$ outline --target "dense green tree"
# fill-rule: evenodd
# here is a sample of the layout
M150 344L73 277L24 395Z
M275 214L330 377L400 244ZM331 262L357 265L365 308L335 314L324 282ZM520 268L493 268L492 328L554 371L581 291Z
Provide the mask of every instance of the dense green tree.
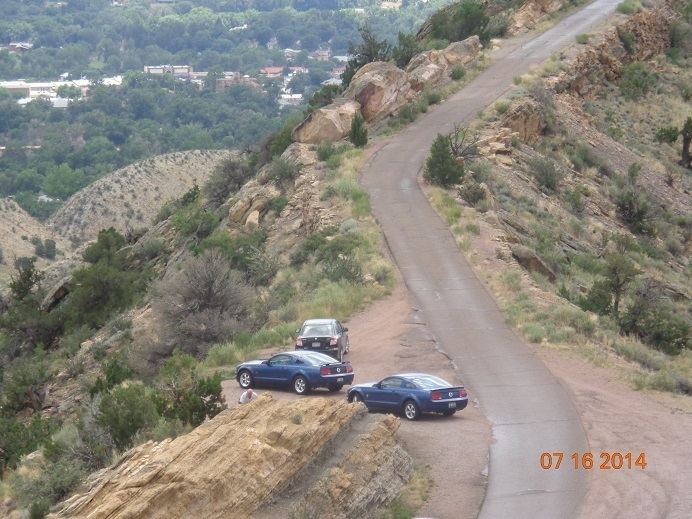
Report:
M363 118L360 114L356 114L356 115L352 121L351 127L349 133L349 139L355 146L359 147L363 147L367 144L368 140L368 131Z
M464 167L458 163L451 150L451 140L449 135L444 135L440 134L436 138L431 147L426 163L424 177L430 182L445 187L459 183L463 177L464 173Z

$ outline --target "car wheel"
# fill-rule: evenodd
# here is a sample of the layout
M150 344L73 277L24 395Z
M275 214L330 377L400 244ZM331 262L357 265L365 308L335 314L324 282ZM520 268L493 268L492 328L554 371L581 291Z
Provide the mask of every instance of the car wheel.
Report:
M338 358L339 362L341 362L343 361L343 357L344 353L342 348L340 347L338 351Z
M420 416L420 411L418 405L412 400L405 400L403 407L403 413L404 417L408 420L413 421L417 420Z
M456 410L447 410L442 413L445 416L451 416L455 414Z
M363 402L363 398L362 397L358 392L355 392L350 395L349 400L351 402Z
M239 384L243 389L247 389L253 386L254 381L251 373L247 370L244 370L239 373L238 380Z
M348 354L350 351L350 342L347 338L346 345L346 347L344 353L344 354Z
M306 378L300 375L293 378L293 389L296 394L303 395L308 393L309 389L308 382Z
M336 392L340 391L343 387L343 385L341 384L331 384L328 386L328 390L331 392Z

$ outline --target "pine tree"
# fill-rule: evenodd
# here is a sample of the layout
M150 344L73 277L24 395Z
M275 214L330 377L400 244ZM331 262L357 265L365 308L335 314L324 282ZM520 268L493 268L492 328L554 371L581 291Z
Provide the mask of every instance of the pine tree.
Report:
M349 134L349 139L355 146L359 147L363 147L367 144L368 140L368 134L363 117L357 113L352 122L351 127Z
M426 180L434 184L440 185L444 187L459 183L463 177L464 171L463 166L457 163L451 151L451 142L449 136L439 134L431 147L430 154L426 162L425 175Z

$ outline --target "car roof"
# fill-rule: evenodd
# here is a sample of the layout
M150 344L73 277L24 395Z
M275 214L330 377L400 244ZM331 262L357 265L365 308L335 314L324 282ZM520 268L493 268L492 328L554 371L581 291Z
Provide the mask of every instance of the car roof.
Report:
M303 325L310 324L330 324L336 321L336 319L331 318L329 319L325 318L321 318L319 319L309 319L304 321Z

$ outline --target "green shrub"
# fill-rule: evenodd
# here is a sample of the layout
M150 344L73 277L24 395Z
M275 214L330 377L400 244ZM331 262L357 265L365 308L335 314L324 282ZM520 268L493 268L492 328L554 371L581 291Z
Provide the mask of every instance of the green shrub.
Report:
M568 149L568 154L572 163L577 171L582 172L591 167L599 169L603 165L603 161L596 155L591 147L581 142L574 147Z
M632 55L636 50L637 41L636 37L633 33L626 31L618 31L618 36L620 41L622 45L627 54Z
M441 100L442 98L440 93L438 92L430 91L425 94L425 98L426 102L430 105L438 104Z
M134 373L121 357L122 356L114 356L105 363L103 367L104 374L104 378L98 377L95 383L90 389L90 394L93 395L98 393L107 391L132 377Z
M475 181L467 179L459 187L458 191L460 196L468 203L472 206L476 206L481 201L486 199L486 191Z
M495 103L494 108L497 113L497 114L502 115L508 111L510 104L506 101L499 101Z
M473 0L464 0L451 9L444 9L434 14L430 19L431 28L430 33L431 37L439 39L445 39L451 41L461 41L472 35L479 35L484 42L487 42L489 35L486 31L490 20L486 13L482 4Z
M105 230L101 230L98 235L97 241L86 248L83 253L83 259L89 263L95 264L100 261L104 261L110 264L116 262L118 252L125 244L125 238L117 231L112 227Z
M424 50L414 34L408 34L400 32L398 34L398 44L393 48L392 55L397 66L404 69L412 57Z
M277 215L281 213L288 203L288 198L284 196L280 196L271 200L268 206L270 210L274 211Z
M648 70L645 64L638 62L624 66L620 85L620 91L622 96L628 100L636 100L644 96L657 85L658 79L656 74Z
M34 514L38 516L46 510L48 506L61 500L67 496L87 474L83 465L76 460L68 459L61 459L56 462L47 465L35 475L15 475L12 480L12 485L17 495L19 503L24 506L32 509Z
M625 0L619 4L618 3L617 10L618 12L629 15L639 12L641 9L641 3L637 0Z
M163 239L157 238L149 238L142 242L140 246L137 250L137 254L142 260L148 261L156 258L166 251L166 245Z
M540 187L548 191L556 191L559 183L562 177L562 173L557 168L555 164L552 160L544 158L536 158L529 161L529 166L534 177Z
M498 13L490 17L484 33L484 39L500 38L506 35L509 26L509 20L506 14L502 13Z
M457 81L462 80L465 76L466 72L462 65L458 65L454 67L453 67L451 71L450 76L452 80Z
M450 136L438 134L430 149L430 154L426 161L424 177L428 182L445 187L459 183L463 177L465 168L456 161L451 149L451 141Z
M658 143L667 143L671 144L675 142L678 138L679 132L678 128L674 126L666 126L660 128L656 131L655 138Z
M563 199L565 203L571 212L578 216L582 215L586 207L586 202L584 198L584 188L578 186L573 189L565 191L563 195Z
M227 407L222 392L220 376L216 375L208 378L200 377L197 372L197 363L195 359L188 355L177 352L166 361L159 373L156 383L157 392L155 398L158 410L161 415L170 420L179 420L184 424L188 424L195 427L199 425L207 418L212 418Z
M22 422L13 417L0 415L0 471L15 468L17 464L22 456L36 450L41 443L48 439L55 426L52 422L39 416L34 416L30 421Z
M335 154L328 158L326 162L327 167L331 170L335 170L339 168L340 167L342 162L342 158L341 155Z
M640 234L650 233L652 229L651 221L652 205L647 193L640 188L633 179L625 180L620 179L614 191L614 201L617 209L617 213L633 232Z
M300 165L293 161L285 159L281 157L277 157L272 161L269 173L269 177L276 182L280 183L281 182L293 181L298 175L300 171Z
M215 230L219 223L220 219L214 212L196 206L192 206L174 213L170 220L173 228L183 237L194 237L198 239L203 239L208 236Z
M325 260L322 267L322 271L325 277L332 281L337 282L342 280L353 283L362 283L363 279L363 273L360 265L352 256L337 256Z
M21 358L5 369L1 388L2 408L17 412L28 407L36 411L41 411L46 395L46 385L49 379L49 373L47 365L42 356L38 354L31 358Z
M142 384L133 383L127 386L120 386L113 388L110 392L103 395L98 408L97 423L105 429L113 440L118 449L122 450L131 446L131 441L137 432L155 424L159 418L155 404L146 388Z
M331 141L326 141L319 144L317 148L317 156L320 161L325 161L327 160L336 153L337 153L337 149Z
M589 41L591 36L589 34L581 33L583 34L578 34L576 37L576 42L580 44L587 44Z
M351 143L358 147L363 147L367 144L368 140L368 132L363 118L359 113L353 119L349 133L349 139Z
M210 177L203 187L203 193L205 197L213 206L218 207L222 205L228 198L233 193L237 191L253 176L254 172L247 160L242 159L235 157L230 157L222 161L213 171Z

